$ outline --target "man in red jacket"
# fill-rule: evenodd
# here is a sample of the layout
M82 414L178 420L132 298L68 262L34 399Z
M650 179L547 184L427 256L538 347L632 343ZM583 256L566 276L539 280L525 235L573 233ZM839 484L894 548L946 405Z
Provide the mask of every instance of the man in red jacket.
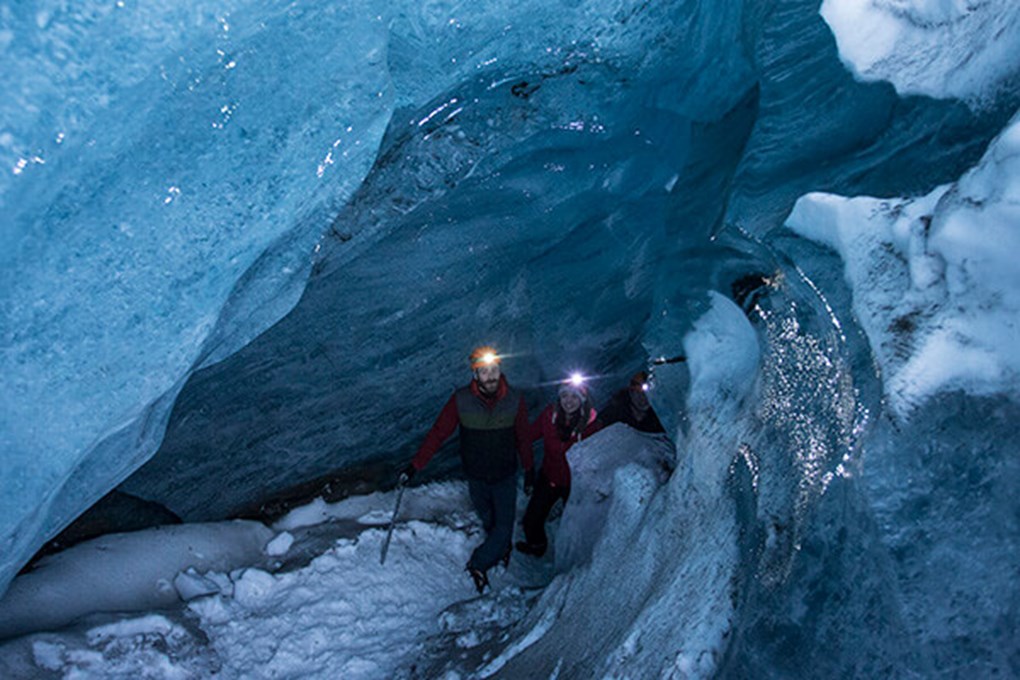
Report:
M531 478L533 463L526 405L522 395L508 384L500 369L500 358L493 347L484 346L475 349L469 357L474 376L468 385L455 391L442 410L411 463L400 476L403 484L425 467L441 446L459 427L460 455L472 502L486 533L486 540L474 550L466 568L480 594L488 584L487 571L502 559L507 562L510 554L515 517L518 458L527 478Z
M601 425L596 419L597 413L591 405L588 392L580 376L575 376L560 387L557 402L546 407L531 427L530 437L533 442L542 439L544 451L542 463L535 486L524 516L523 523L526 541L517 541L516 547L521 552L539 557L545 554L547 547L545 523L552 508L559 498L566 502L570 494L571 476L565 453L571 446L601 429Z

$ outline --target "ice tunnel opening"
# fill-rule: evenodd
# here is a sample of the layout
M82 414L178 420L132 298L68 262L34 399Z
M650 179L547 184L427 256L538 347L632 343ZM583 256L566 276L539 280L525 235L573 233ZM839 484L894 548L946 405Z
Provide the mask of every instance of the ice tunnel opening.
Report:
M495 89L487 78L449 92L418 110L395 119L372 172L325 236L302 299L289 315L229 359L195 373L178 399L159 453L122 485L121 490L160 502L187 520L209 520L255 508L276 490L354 468L361 483L392 484L386 465L399 469L434 416L430 408L453 385L471 376L462 357L474 344L492 340L509 354L507 373L515 385L532 388L561 379L573 365L601 377L594 388L602 402L647 361L643 332L662 294L655 272L676 258L685 261L682 284L693 301L705 293L724 268L734 277L757 266L734 248L714 246L710 238L722 219L724 205L716 200L730 182L755 119L758 94L754 87L718 122L699 123L665 110L628 103L643 98L628 91L618 109L602 101L620 89L604 83L591 94L597 79L581 68L551 77L515 78ZM432 113L458 101L459 114L438 126ZM529 388L529 406L538 407L552 395ZM524 97L520 83L538 81ZM558 108L562 101L574 102L581 110ZM211 484L221 489L214 495L200 492ZM670 356L683 352L674 338Z

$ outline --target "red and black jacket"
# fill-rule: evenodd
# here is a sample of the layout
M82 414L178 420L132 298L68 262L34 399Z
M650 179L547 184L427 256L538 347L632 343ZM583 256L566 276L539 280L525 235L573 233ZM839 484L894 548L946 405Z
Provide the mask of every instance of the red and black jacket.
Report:
M601 429L601 424L596 420L597 414L595 410L589 407L585 424L581 432L562 428L564 413L553 403L545 408L530 428L530 441L537 441L540 437L543 441L544 455L540 474L554 487L569 489L571 482L570 470L566 457L567 450L575 443L590 436Z
M417 470L423 469L442 445L459 426L460 454L465 474L468 478L492 482L499 481L516 473L518 459L525 470L530 470L533 464L526 406L522 395L509 385L501 374L496 394L489 398L481 392L476 380L455 392L446 403L413 459L412 463Z

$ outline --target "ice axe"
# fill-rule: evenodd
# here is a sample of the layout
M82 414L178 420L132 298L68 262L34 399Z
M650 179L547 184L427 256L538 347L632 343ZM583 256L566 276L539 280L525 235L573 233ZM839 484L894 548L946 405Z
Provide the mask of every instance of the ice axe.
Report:
M380 564L384 565L399 510L400 505L405 488L403 481L398 482L398 491L393 512L381 550Z

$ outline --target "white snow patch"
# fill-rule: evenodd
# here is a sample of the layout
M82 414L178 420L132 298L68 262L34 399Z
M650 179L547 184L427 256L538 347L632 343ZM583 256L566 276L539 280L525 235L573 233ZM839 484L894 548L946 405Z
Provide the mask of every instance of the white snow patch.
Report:
M88 611L111 611L126 603L168 611L129 618L106 615L103 625L30 635L0 646L0 668L19 668L18 659L35 666L34 675L49 672L77 678L139 677L170 678L222 677L229 680L255 678L389 678L410 672L431 639L442 639L453 650L494 643L500 632L522 618L535 598L517 584L517 575L498 566L489 573L492 591L479 598L463 568L482 535L472 516L464 482L448 482L407 489L385 567L378 565L384 530L370 527L351 538L341 538L303 567L287 572L269 573L279 562L266 561L262 548L273 533L255 522L177 526L175 537L155 530L97 539L96 545L65 551L46 570L45 590L89 603ZM320 502L295 510L290 519L351 519L392 507L393 493L378 493L330 504ZM183 546L210 561L238 540L237 531L247 532L243 557L218 562L214 568L181 568L178 554ZM170 600L155 599L126 582L123 571L137 568L160 578L146 580L151 591L172 580ZM206 636L197 635L174 621L174 617L194 619ZM189 600L186 617L172 609L179 597ZM291 536L295 549L300 548L301 536L283 533ZM94 587L96 579L121 588ZM97 562L94 553L103 553L107 559ZM34 630L46 621L36 618ZM406 518L416 514L429 520Z
M272 527L277 531L291 531L332 521L351 521L370 526L387 525L390 521L396 497L396 490L355 496L330 504L319 498L306 505L293 510L275 523ZM465 526L473 521L466 484L455 482L442 482L420 487L407 487L401 506L400 516L432 521L453 520L457 526Z
M65 649L64 645L42 641L38 641L33 644L33 654L36 665L43 669L56 672L62 669L64 662L63 657Z
M867 81L884 80L891 82L900 94L923 94L940 98L953 97L974 101L984 98L1020 71L1020 4L1012 0L823 0L820 12L835 36L841 59L859 79Z
M151 633L166 635L174 631L177 627L162 615L149 615L133 619L130 619L100 626L90 629L86 635L90 644L96 645L114 638L147 634Z
M289 677L392 677L399 669L412 665L421 638L439 633L438 615L449 603L473 597L473 586L462 570L477 539L461 531L412 520L396 527L386 567L378 566L383 531L369 528L356 539L344 540L299 571L273 575L258 569L246 569L235 583L234 597L213 596L193 602L190 606L232 676L250 678Z
M200 576L194 568L191 568L178 574L174 579L173 583L174 587L182 601L188 601L200 597L216 593L221 592L220 586L213 580L201 575Z
M275 537L266 547L266 554L272 556L281 556L287 553L294 543L294 537L291 533L284 531Z

